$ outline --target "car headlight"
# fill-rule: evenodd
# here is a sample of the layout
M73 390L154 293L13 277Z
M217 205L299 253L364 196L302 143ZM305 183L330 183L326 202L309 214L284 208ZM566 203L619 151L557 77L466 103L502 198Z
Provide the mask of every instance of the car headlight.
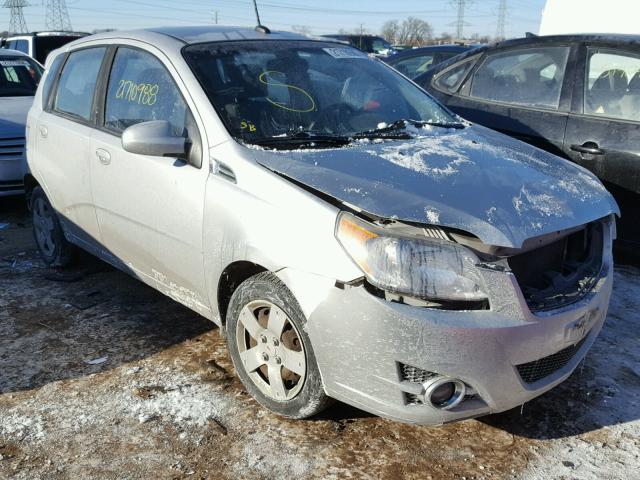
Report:
M479 261L476 255L465 247L450 241L435 239L391 234L383 229L343 212L337 220L336 237L348 254L363 272L370 283L379 288L386 291L434 301L482 301L487 299L481 276L475 266Z

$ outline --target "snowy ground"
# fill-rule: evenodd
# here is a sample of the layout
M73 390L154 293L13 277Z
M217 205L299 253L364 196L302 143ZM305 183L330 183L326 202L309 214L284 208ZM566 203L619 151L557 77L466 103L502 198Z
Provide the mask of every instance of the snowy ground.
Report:
M638 479L640 468L640 271L630 267L618 268L610 314L602 334L581 368L563 385L521 408L503 414L435 428L405 425L377 418L339 403L320 418L308 421L286 421L262 409L249 397L234 376L223 341L212 324L129 277L87 257L72 274L61 276L43 268L34 252L26 213L18 203L0 199L0 478L39 479L112 478L163 478L260 479L264 478L479 479Z

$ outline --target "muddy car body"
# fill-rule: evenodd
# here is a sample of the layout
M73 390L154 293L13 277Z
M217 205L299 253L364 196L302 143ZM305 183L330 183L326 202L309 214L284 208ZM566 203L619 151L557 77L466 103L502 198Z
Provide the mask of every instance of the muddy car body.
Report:
M94 253L225 328L230 354L245 386L259 402L282 415L299 418L319 412L331 397L383 416L416 423L437 424L509 409L541 394L566 379L587 352L603 325L611 292L613 219L618 207L597 179L580 167L489 130L462 122L395 71L347 45L282 33L209 27L104 34L75 42L55 54L29 117L29 188L36 240L47 264L62 265L71 259L72 243ZM79 67L90 87L70 81Z

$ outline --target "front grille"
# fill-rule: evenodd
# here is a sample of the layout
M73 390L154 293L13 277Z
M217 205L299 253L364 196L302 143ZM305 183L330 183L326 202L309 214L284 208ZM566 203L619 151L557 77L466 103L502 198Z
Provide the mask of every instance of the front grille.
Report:
M18 159L22 157L24 153L25 147L25 137L19 137L17 138L10 138L0 139L0 160L5 160Z
M593 222L584 228L561 239L541 247L509 258L509 266L516 278L529 308L533 312L555 309L578 301L591 291L596 282L603 263L604 226L602 222Z
M589 336L589 333L584 338L577 343L566 348L556 353L538 360L516 366L518 372L525 383L532 384L549 376L565 367L582 347Z

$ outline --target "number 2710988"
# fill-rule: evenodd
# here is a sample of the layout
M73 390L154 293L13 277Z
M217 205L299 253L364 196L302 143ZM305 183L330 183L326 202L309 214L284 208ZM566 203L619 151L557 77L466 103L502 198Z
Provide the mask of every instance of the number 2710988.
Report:
M116 98L120 99L124 99L133 103L151 106L155 105L160 88L158 84L154 84L142 83L138 84L129 80L120 80L118 89L116 93Z

